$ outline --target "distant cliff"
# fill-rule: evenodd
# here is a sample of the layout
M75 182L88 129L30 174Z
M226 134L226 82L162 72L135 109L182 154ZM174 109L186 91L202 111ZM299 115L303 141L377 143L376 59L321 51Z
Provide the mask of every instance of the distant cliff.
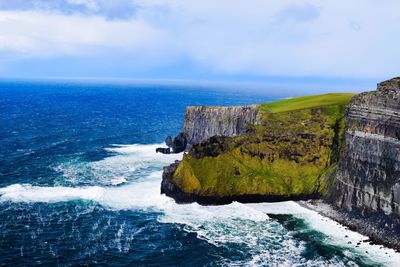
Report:
M250 131L249 126L260 124L260 117L258 105L251 105L247 106L230 106L226 107L206 106L195 106L187 107L185 117L183 132L187 139L189 145L197 144L202 142L213 136L223 136L232 137L242 135L244 135Z

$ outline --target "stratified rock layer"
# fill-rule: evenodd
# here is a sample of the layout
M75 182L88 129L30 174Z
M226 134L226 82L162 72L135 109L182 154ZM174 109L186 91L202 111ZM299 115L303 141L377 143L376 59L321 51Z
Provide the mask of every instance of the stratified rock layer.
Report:
M334 204L349 211L357 209L363 213L374 212L381 212L388 215L392 214L400 215L400 107L400 79L397 78L378 84L378 91L363 93L353 98L347 110L345 141L345 153L342 154L336 178L336 187L334 191Z
M231 137L243 135L249 132L249 125L256 125L260 123L260 118L258 105L250 105L248 106L211 107L209 106L195 106L187 107L183 132L187 140L189 145L198 144L213 136L222 136Z
M360 232L367 235L378 242L394 248L400 249L400 144L400 78L379 83L377 91L363 93L353 98L347 110L344 150L340 157L338 169L334 176L334 185L330 190L330 195L328 202L333 203L338 209L340 216L334 217L339 221Z

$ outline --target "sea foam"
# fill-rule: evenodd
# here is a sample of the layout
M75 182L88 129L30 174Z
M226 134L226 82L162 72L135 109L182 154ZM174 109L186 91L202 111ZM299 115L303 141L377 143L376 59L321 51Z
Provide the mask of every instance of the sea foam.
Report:
M106 208L112 210L151 210L161 212L158 221L162 223L171 223L183 225L183 229L189 232L194 232L199 238L217 246L233 243L245 246L253 256L250 261L242 264L251 265L257 265L266 261L282 265L292 265L303 261L301 254L306 249L303 241L296 240L288 230L278 223L270 219L267 214L291 214L304 220L310 227L319 231L327 236L326 242L342 247L349 258L360 256L369 257L385 265L394 266L400 261L400 254L392 250L364 242L360 244L359 248L354 247L356 243L367 239L366 237L351 231L335 222L301 206L294 202L248 204L234 203L222 206L202 206L195 203L183 205L176 204L172 199L160 194L161 168L175 160L181 158L183 154L173 154L167 155L155 153L155 148L163 144L155 145L115 145L105 150L116 154L102 160L81 165L77 164L78 168L91 168L90 172L95 179L104 180L107 175L128 179L122 184L116 185L109 179L107 186L35 186L27 184L15 184L0 189L0 201L27 202L43 202L50 203L75 200L94 201ZM302 265L328 265L323 259L318 258L310 262L303 262ZM63 172L66 179L72 179L77 172ZM340 258L338 261L330 262L331 265L341 265ZM134 180L129 180L132 171L136 175Z
M3 201L26 202L46 202L50 203L55 202L76 200L78 199L87 200L91 200L98 201L104 193L104 188L96 186L88 187L81 187L77 188L65 187L55 186L57 187L38 186L34 186L27 184L15 184L0 189L0 200Z

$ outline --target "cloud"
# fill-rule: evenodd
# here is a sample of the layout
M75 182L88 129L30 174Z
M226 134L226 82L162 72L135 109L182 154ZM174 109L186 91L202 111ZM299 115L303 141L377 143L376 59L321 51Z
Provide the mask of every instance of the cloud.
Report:
M45 57L69 54L80 55L94 53L99 50L108 52L113 51L108 49L113 49L131 51L136 51L163 42L164 34L161 30L153 27L152 25L141 19L125 21L109 21L102 17L98 16L89 17L79 16L68 16L60 14L45 13L26 11L0 11L0 51L13 53L15 55L37 57Z
M46 0L0 0L0 9L14 11L36 11L41 12L45 11L73 15L79 14L86 15L97 15L102 16L108 19L128 19L134 17L137 6L134 0L57 0L50 1Z
M286 76L353 77L378 77L396 75L400 69L400 53L398 49L400 22L400 1L352 0L345 4L332 0L318 0L314 1L294 0L267 1L263 0L246 1L242 0L199 1L191 0L124 0L108 1L104 0L26 1L0 1L0 53L15 61L24 58L40 59L52 57L91 57L96 62L114 55L124 55L126 66L133 69L148 68L149 72L156 69L169 67L186 74L190 70L218 76L247 76L251 77Z
M280 22L284 22L290 20L300 22L314 20L318 18L320 14L320 10L319 7L313 5L308 3L304 3L302 4L296 4L290 5L280 11L277 16L277 21Z
M100 7L99 6L95 0L67 0L67 4L68 3L72 5L75 5L82 6L89 10L94 11L94 12L99 10Z

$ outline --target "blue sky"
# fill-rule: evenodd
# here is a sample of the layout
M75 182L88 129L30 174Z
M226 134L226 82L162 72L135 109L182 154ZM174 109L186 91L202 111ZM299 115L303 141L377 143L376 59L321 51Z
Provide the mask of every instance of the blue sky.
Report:
M0 77L40 78L45 77L78 77L225 81L233 81L312 84L362 88L391 77L400 75L400 50L398 46L400 39L400 0L351 0L347 1L321 0L310 1L296 0L221 0L217 1L205 0L57 0L50 1L36 0L0 0Z

